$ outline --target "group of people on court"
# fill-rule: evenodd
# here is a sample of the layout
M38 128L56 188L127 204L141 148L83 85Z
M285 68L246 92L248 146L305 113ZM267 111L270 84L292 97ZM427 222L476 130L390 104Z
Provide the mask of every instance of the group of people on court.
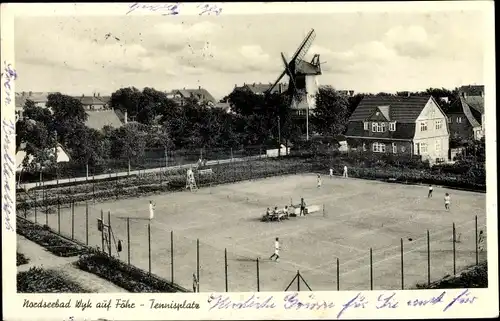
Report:
M451 197L449 193L445 193L444 200L445 209L448 210L450 209L451 201ZM428 198L432 198L433 194L433 186L431 185L429 185L428 192Z

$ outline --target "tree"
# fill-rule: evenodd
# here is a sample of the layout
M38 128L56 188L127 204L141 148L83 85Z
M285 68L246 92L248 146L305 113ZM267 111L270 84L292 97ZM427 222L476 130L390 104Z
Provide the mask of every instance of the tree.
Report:
M104 155L104 151L102 142L104 135L96 129L89 128L82 124L76 124L72 131L68 135L66 144L72 161L78 164L87 164L93 166L101 162Z
M53 115L53 124L49 130L55 130L58 135L58 140L61 144L65 145L67 137L76 126L84 124L88 117L81 102L73 97L58 93L54 94L49 94L46 106L52 109Z
M320 88L317 95L315 111L311 118L311 121L318 133L327 136L334 136L342 133L346 126L349 113L349 104L348 100L345 96L341 95L332 87L329 86Z
M134 124L128 124L116 129L111 133L110 138L111 143L110 150L110 157L117 159L124 159L131 160L137 162L143 157L145 153L146 139L146 134L143 132L138 130Z
M140 90L134 87L129 87L127 88L123 88L119 89L111 95L110 106L113 108L121 110L123 112L127 112L129 117L136 117L138 113L139 109L139 104L142 94Z

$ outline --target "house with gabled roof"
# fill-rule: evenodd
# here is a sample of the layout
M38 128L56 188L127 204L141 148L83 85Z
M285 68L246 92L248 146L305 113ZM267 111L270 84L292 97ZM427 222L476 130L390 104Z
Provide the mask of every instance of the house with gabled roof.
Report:
M459 88L459 99L454 102L447 113L451 137L458 138L473 138L479 140L485 135L484 124L485 119L484 106L484 85L470 85L468 86L463 86Z
M185 89L187 88L179 89L175 89L167 93L167 98L171 99L178 103L179 105L183 106L186 99L190 98L194 98L198 100L198 102L203 103L211 103L215 104L217 102L215 98L205 89L200 86L199 85L198 89Z
M367 96L362 100L349 119L346 134L347 142L350 149L357 149L365 152L382 153L390 153L400 155L419 155L424 160L428 160L431 164L448 160L449 146L449 133L446 116L432 96L410 96L406 97L390 96Z

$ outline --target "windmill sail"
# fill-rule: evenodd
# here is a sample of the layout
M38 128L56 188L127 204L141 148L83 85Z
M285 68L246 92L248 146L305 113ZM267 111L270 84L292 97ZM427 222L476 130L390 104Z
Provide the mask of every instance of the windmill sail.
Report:
M298 60L302 60L305 55L311 46L313 41L314 41L316 35L314 29L311 29L311 30L303 41L297 49L295 53L292 57L291 62L295 62Z

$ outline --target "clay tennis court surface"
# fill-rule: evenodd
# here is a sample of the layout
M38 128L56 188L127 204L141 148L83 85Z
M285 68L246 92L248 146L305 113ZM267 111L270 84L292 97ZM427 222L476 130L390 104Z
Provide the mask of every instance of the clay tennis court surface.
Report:
M256 258L260 257L259 269L260 291L284 291L299 269L302 276L314 291L337 289L337 257L339 261L340 290L370 290L370 246L373 251L373 289L401 289L401 256L400 239L403 238L403 263L405 289L427 280L427 230L430 230L431 268L431 279L436 280L453 272L452 222L456 224L456 234L460 241L456 246L456 271L475 263L475 215L477 215L479 229L486 229L485 194L434 187L434 198L427 199L427 186L401 185L365 180L323 177L323 186L318 190L314 174L276 177L204 188L194 192L182 192L98 203L89 206L89 245L101 246L101 234L97 229L97 219L102 208L106 224L109 210L114 238L123 242L120 259L127 261L127 230L125 217L130 217L130 263L148 271L148 204L150 199L156 203L155 217L151 224L151 271L156 274L171 280L171 230L174 237L174 282L188 289L192 289L192 275L197 270L196 239L200 240L200 291L225 291L224 249L227 249L228 291L257 291L257 269ZM301 196L308 205L319 205L323 210L304 217L295 217L283 222L264 223L259 220L267 207L283 206L299 202ZM80 205L75 208L74 237L85 242L85 206ZM66 208L61 210L61 232L71 236L71 211ZM274 250L274 237L280 238L282 248L280 263L267 260ZM445 211L443 201L445 191L452 196L451 211ZM49 225L57 231L57 214L49 214ZM46 219L39 213L39 223Z

